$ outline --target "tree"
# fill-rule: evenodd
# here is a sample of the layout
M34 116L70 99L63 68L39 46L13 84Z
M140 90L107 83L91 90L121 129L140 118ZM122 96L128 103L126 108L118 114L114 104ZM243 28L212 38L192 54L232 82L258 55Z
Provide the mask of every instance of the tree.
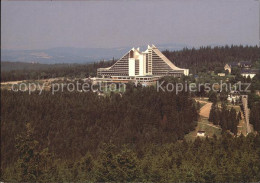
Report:
M123 146L123 147L120 153L116 156L117 168L118 176L117 181L122 182L124 181L129 182L135 182L140 181L139 179L140 173L140 169L138 159L136 155L131 149L127 148L127 146Z
M115 157L115 147L113 144L109 143L110 144L104 144L99 157L99 161L97 162L96 169L96 180L99 182L106 182L117 181L118 176L117 173L116 168L117 170L117 163Z
M237 117L236 110L232 107L229 114L229 121L231 122L231 126L230 124L229 128L231 131L232 132L236 135L237 133L237 126L239 122L239 119Z
M211 92L209 95L209 101L213 102L214 103L218 102L217 101L217 96L216 92Z
M80 159L80 161L75 164L75 171L78 171L77 180L75 176L75 179L72 181L76 181L82 182L86 181L86 180L91 182L94 181L95 175L94 168L95 166L93 156L88 152L85 156Z
M19 156L19 157L17 161L17 165L19 177L19 181L24 182L33 182L44 181L42 182L50 181L54 181L56 180L51 178L53 178L53 174L56 174L54 164L50 165L51 161L51 156L48 152L48 149L45 149L39 152L38 141L34 140L34 136L33 129L30 123L26 123L26 131L17 137L17 142L16 146Z
M212 104L212 105L209 116L209 120L211 123L212 121L214 125L219 125L219 119L220 121L219 116L219 111L217 106L215 105L217 104Z
M250 120L249 120L252 125L253 125L254 129L254 130L259 131L260 131L260 115L259 110L260 112L260 103L257 103L253 105L250 112Z
M21 134L17 138L17 143L16 147L19 154L18 165L20 180L18 181L27 182L31 182L31 181L35 182L41 174L39 164L39 153L37 152L37 148L38 142L34 140L33 135L33 130L29 122L26 125L26 132Z

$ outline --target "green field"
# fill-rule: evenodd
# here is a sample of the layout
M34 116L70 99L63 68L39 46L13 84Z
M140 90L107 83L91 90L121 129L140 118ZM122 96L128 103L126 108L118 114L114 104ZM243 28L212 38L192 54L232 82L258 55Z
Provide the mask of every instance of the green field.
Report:
M200 120L199 118L198 124L195 130L184 136L185 140L190 141L190 140L192 141L196 139L197 135L197 131L202 130L206 131L205 136L212 137L213 137L214 133L217 137L220 137L221 135L221 131L222 131L219 127L213 126L213 124L212 123L208 121L208 119L204 117L200 117Z

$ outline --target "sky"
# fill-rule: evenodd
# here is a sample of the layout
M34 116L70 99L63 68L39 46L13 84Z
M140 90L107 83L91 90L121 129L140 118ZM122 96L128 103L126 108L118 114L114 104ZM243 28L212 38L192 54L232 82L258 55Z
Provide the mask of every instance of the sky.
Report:
M47 49L57 47L98 48L112 48L130 46L141 46L149 44L183 44L196 47L211 45L236 45L240 44L247 45L257 45L259 42L259 1L253 0L220 0L216 1L210 0L164 0L160 1L152 0L140 0L128 1L124 0L78 1L54 1L1 1L1 49Z

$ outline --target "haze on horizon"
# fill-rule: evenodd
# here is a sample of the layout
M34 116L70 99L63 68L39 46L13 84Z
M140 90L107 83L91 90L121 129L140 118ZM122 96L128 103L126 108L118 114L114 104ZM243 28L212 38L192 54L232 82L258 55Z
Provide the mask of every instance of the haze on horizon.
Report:
M259 2L254 0L231 0L209 1L203 0L193 1L189 0L185 1L169 1L165 0L161 1L147 1L142 0L138 1L42 1L1 1L2 10L1 17L1 49L45 49L57 47L98 48L109 48L131 46L140 46L150 44L182 44L194 47L212 45L257 45L259 40Z

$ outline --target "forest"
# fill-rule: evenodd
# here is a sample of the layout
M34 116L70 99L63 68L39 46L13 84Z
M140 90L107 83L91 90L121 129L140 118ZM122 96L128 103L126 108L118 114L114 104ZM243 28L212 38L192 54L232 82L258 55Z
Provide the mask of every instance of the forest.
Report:
M218 70L222 71L225 64L227 63L243 61L251 61L253 64L260 59L260 48L256 46L255 47L249 46L235 46L231 46L207 47L201 47L197 49L188 49L186 48L182 50L178 51L170 51L166 50L162 52L165 56L177 66L183 68L188 68L191 74L197 74L200 72L205 72ZM97 68L108 67L112 65L115 61L114 59L110 61L101 61L96 63L86 64L55 64L51 65L39 64L32 64L3 62L0 64L4 66L4 69L1 69L1 81L8 81L29 80L44 79L58 77L66 77L77 78L82 77L96 76Z
M108 182L256 182L260 180L260 136L251 134L245 137L244 136L234 137L226 133L220 138L215 137L203 139L198 138L193 141L180 141L162 144L157 144L147 143L136 149L132 144L128 144L117 146L110 142L100 145L95 153L87 151L76 160L56 158L54 153L50 153L48 148L40 149L39 142L35 140L37 135L29 123L27 123L26 130L17 137L16 144L16 151L20 152L16 162L4 169L1 175L1 181L10 182Z
M225 104L228 93L207 92L203 90L192 93L188 92L157 92L155 87L142 87L128 84L125 93L111 93L105 96L100 96L96 93L90 92L56 92L54 96L50 91L43 91L40 95L36 92L29 95L28 92L15 92L1 89L1 170L0 181L5 182L135 182L256 182L260 180L260 114L260 98L255 92L260 86L258 74L254 79L244 78L239 74L227 81L233 84L238 81L251 82L251 94L249 92L250 122L258 133L253 133L246 136L237 136L237 124L243 114L237 113L234 108L228 109ZM204 77L196 78L191 76L179 78L167 77L160 79L165 81L164 85L170 82L214 82L222 78L204 76L202 72L212 71L223 67L226 63L247 60L255 61L260 59L260 51L258 47L228 46L224 47L203 47L199 49L184 49L180 51L165 51L164 54L179 67L189 68L192 74L197 74ZM13 65L8 63L5 70L1 72L1 81L45 79L55 77L81 78L96 75L96 69L100 67L109 67L114 61L87 64L73 64L26 66L19 70ZM209 120L222 128L222 137L197 138L193 141L186 141L184 136L196 128L199 118L200 106L193 98L194 96L201 97L209 97L210 101L214 103L210 113ZM222 102L222 107L217 106L215 102Z
M49 152L54 154L57 159L76 161L87 152L95 153L100 144L105 143L112 143L118 146L125 144L131 144L134 148L138 149L148 143L156 144L160 145L165 143L174 142L183 138L185 134L195 129L198 118L198 106L187 93L182 93L177 95L173 92L157 92L154 87L140 88L135 88L131 87L122 95L112 93L109 97L100 97L96 93L90 92L83 93L77 92L72 93L68 92L62 92L53 94L47 91L40 95L36 93L31 95L21 92L14 92L5 90L1 91L1 110L1 143L2 167L5 168L17 161L18 156L20 153L15 150L17 135L26 131L26 123L30 123L34 131L36 139L40 148L48 148Z
M231 45L233 46L207 47L201 47L198 49L188 49L186 48L180 51L169 51L167 50L162 52L166 57L179 67L184 68L188 68L192 74L196 74L200 72L205 72L218 70L223 71L223 67L224 67L226 63L236 62L243 61L251 61L253 64L260 59L260 48L256 46L255 47L249 46L237 46Z
M104 67L108 67L112 65L115 61L111 60L112 61L101 61L96 63L82 64L35 64L14 62L1 62L1 66L3 66L3 69L1 69L1 82L10 81L31 80L46 79L59 77L78 78L85 78L91 76L93 76L92 77L96 75L97 68Z
M240 121L242 117L240 116L242 115L240 111L239 112L237 115L235 108L227 109L227 107L223 102L220 109L216 103L213 103L211 108L209 117L209 121L213 122L214 125L218 125L221 126L222 130L225 131L229 130L231 132L235 135L237 135L237 127L239 123L239 119Z
M193 100L188 92L184 92L177 95L173 92L157 92L154 87L133 87L127 84L127 91L121 95L114 93L106 97L102 97L93 92L79 93L60 92L53 95L48 90L40 95L36 93L30 94L21 92L1 91L1 121L1 181L12 182L107 182L115 181L120 182L199 182L255 182L260 180L260 136L252 134L245 136L234 137L224 131L221 138L215 137L202 139L198 138L194 141L185 141L183 136L194 129L198 119L199 105ZM225 113L228 119L237 118L233 110L223 109L218 113Z

